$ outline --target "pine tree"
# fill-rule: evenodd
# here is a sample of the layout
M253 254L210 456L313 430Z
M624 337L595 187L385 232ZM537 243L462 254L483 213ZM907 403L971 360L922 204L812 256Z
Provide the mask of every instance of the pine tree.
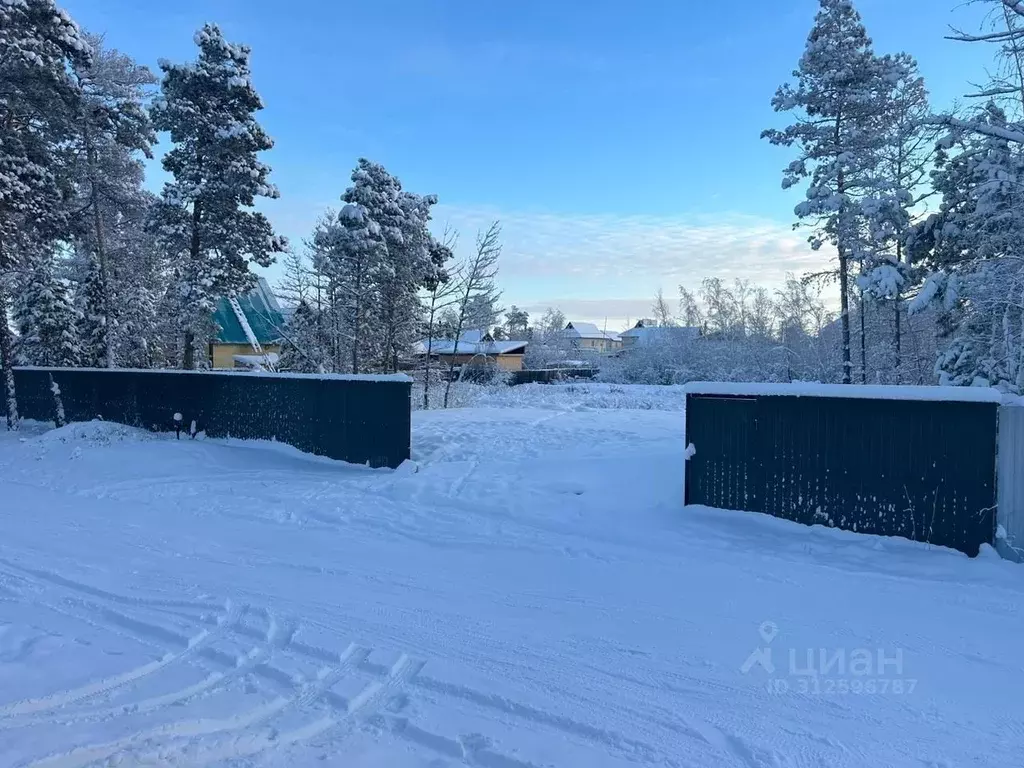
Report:
M798 120L783 130L765 130L762 135L776 145L797 146L800 155L784 171L783 188L789 188L809 178L806 199L795 208L797 219L809 221L814 230L808 240L815 250L828 241L837 247L842 329L843 382L851 382L849 303L851 262L856 263L863 255L864 243L860 201L878 187L873 171L881 141L879 129L886 109L886 96L899 63L875 56L861 19L850 0L822 0L797 70L793 72L797 84L780 86L771 103L776 111L795 112Z
M360 203L349 203L338 214L328 213L319 223L311 241L314 264L328 279L328 303L331 309L330 337L332 366L334 370L342 370L343 356L347 353L350 372L358 374L364 361L374 350L368 331L368 314L370 306L379 298L377 277L381 270L385 248L380 228Z
M13 339L8 321L9 301L13 271L25 256L47 246L56 237L63 234L69 190L63 150L69 140L78 93L68 73L72 67L88 60L88 46L71 18L50 0L20 0L0 3L0 180L0 291L0 361L6 393L8 429L17 427L18 415L13 372Z
M893 338L891 347L893 379L898 384L901 380L904 295L918 280L919 271L911 264L905 244L911 234L916 210L933 192L928 184L937 133L936 127L928 124L930 113L928 94L915 59L907 54L899 54L894 58L898 65L888 99L889 109L885 112L881 128L883 139L875 171L878 181L878 190L868 207L870 239L874 247L862 269L858 285L867 299L891 305Z
M142 187L144 176L142 157L151 157L151 147L156 137L144 105L148 87L157 81L151 72L117 51L103 49L102 38L89 34L87 41L92 52L89 66L75 66L74 75L82 96L76 121L76 198L72 204L79 217L75 222L80 247L87 253L88 279L82 310L91 325L86 339L87 355L94 365L112 367L117 363L114 272L125 270L116 261L125 255L124 241L144 225L148 196Z
M505 324L509 337L514 340L527 339L529 334L529 313L520 309L513 304L505 314Z
M108 331L117 364L134 368L149 368L156 362L167 363L160 356L160 351L168 342L161 334L157 308L166 290L167 278L165 266L159 257L154 234L143 226L156 202L155 196L146 193L130 197L131 205L121 205L122 210L108 231L108 254L109 258L108 289L114 307L110 313L114 324Z
M264 105L251 84L249 47L228 43L217 25L207 24L194 37L200 53L197 62L179 65L163 61L161 91L151 110L155 129L169 132L174 146L163 158L163 167L175 178L166 185L153 219L161 247L174 266L169 309L176 312L181 335L181 367L195 369L197 348L205 350L205 341L212 330L211 316L217 298L246 290L251 284L250 262L268 267L287 246L283 238L275 236L267 217L252 209L256 197L276 198L280 194L268 180L270 168L256 158L259 152L272 149L273 143L253 116Z
M1021 145L1000 136L1008 124L1005 111L992 102L970 119L971 124L989 126L985 131L962 131L944 140L932 184L941 195L939 211L917 226L911 242L915 258L933 270L911 307L915 313L930 305L938 308L949 343L936 364L943 383L958 385L988 384L1024 393L1024 268L1018 255L1024 251L1024 156Z
M289 319L284 332L284 340L278 368L283 371L306 373L323 373L327 371L323 355L326 348L321 320L316 310L303 299L297 306Z
M431 275L430 249L432 240L427 227L430 219L430 209L438 199L432 195L421 196L403 190L400 181L379 164L361 158L352 175L353 184L342 196L343 202L358 206L379 231L380 248L371 278L376 288L376 298L370 307L372 328L380 336L373 339L378 366L382 370L397 370L399 356L411 348L423 310L419 292Z
M17 361L23 365L68 367L79 365L81 361L81 351L76 331L78 318L64 282L58 277L56 261L51 253L45 253L28 258L15 307L14 316L19 334L15 349Z
M90 367L103 367L109 364L111 347L111 336L108 325L111 316L108 307L107 283L98 258L89 257L86 277L81 289L82 299L80 309L80 318L78 335L81 343L81 364Z

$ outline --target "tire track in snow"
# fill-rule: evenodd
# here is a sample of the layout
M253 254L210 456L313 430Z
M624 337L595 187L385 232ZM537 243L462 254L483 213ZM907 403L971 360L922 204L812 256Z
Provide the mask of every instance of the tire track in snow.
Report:
M579 738L633 758L639 757L646 762L663 762L667 757L654 747L644 742L627 737L617 732L594 726L495 694L484 693L468 687L420 675L412 682L414 686L440 694L464 700L501 714L508 715L559 731L568 736Z
M295 692L229 718L184 721L169 724L105 744L82 747L65 754L47 757L33 765L63 768L83 766L154 739L186 740L175 748L188 749L189 740L256 727L289 710L306 708L321 699L339 713L273 736L251 734L246 744L235 738L234 746L220 745L198 753L189 765L205 765L234 756L251 756L283 744L296 743L340 727L342 740L352 733L355 721L368 719L382 703L406 688L415 688L473 704L498 715L544 726L564 735L641 762L672 764L671 757L648 743L501 696L419 674L426 664L403 654L382 679L372 681L350 701L329 689L354 668L377 675L385 671L367 661L372 650L352 644L340 655L294 640L289 632L280 649L308 660L333 665L320 677ZM426 731L407 718L388 715L379 718L397 737L481 768L530 768L532 764L491 751L486 739L463 737L453 739ZM252 651L241 666L209 648L202 656L221 664L230 664L238 675L250 672L284 685L295 685L290 675ZM138 702L146 712L181 701L186 701L224 683L233 672L216 674L185 689ZM152 602L106 592L60 577L46 580L66 590L105 598L122 605L153 607ZM151 625L99 605L100 613L119 627L146 633ZM229 636L264 639L262 632L235 621L215 627ZM188 617L174 608L200 608L206 604L162 599L155 606L182 618ZM194 617L194 621L217 624L217 619ZM159 628L157 633L147 632L150 637L168 632ZM131 713L131 704L117 711ZM110 707L99 714L117 714ZM261 611L273 624L269 612Z
M119 616L117 621L122 621L130 628L146 636L163 638L172 637L185 646L183 650L165 653L161 658L122 673L83 685L77 688L58 692L47 696L17 701L0 707L0 729L30 725L37 721L25 722L12 719L60 708L98 695L104 694L138 681L202 651L204 647L220 636L226 634L229 627L240 620L244 610L230 605L226 614L220 617L219 626L211 630L204 629L192 637L180 636L162 628L135 619ZM102 614L110 618L115 612L100 608ZM66 610L43 604L52 610L67 614Z
M240 736L228 743L206 747L195 743L195 738L211 736L257 727L290 710L302 710L325 696L331 686L360 664L372 651L351 643L336 660L336 664L311 683L299 687L290 696L280 696L266 703L228 718L181 721L131 735L115 742L87 747L62 755L56 755L34 764L33 768L80 768L96 760L106 758L163 737L185 740L161 746L158 750L131 756L138 763L158 761L172 749L187 757L187 766L197 768L230 759L255 755L267 749L311 738L337 725L336 717L324 717L282 734L254 734L247 743ZM279 682L284 673L279 672L270 676Z
M7 574L20 579L29 576L41 581L96 598L107 600L116 603L141 607L164 608L180 608L198 610L223 610L223 604L200 600L178 600L158 598L143 598L118 594L64 577L56 573L21 566L6 559L0 558L0 565L15 572Z

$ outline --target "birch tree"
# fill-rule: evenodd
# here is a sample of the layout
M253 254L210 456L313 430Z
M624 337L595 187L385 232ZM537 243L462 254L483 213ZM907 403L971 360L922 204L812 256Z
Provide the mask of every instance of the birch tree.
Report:
M439 316L457 303L461 284L459 272L450 265L458 237L458 232L447 228L442 239L433 241L430 252L430 258L434 268L424 287L427 293L426 306L426 321L424 325L426 340L423 375L424 379L423 406L425 410L430 409L430 393L432 382L432 358Z
M460 338L466 326L466 322L475 305L495 306L500 296L496 283L498 263L502 248L500 241L501 227L499 222L494 221L486 231L478 233L474 253L463 265L456 308L457 312L452 359L446 384L443 402L443 407L448 408Z

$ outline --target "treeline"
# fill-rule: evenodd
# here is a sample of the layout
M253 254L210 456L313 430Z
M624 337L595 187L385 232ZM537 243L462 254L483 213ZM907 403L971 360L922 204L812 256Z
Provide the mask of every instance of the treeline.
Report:
M395 370L413 342L440 321L468 328L491 324L499 311L494 281L500 249L498 224L481 234L475 254L462 264L453 263L454 232L437 241L427 228L436 196L410 193L383 166L360 159L339 211L326 214L306 242L308 256L295 251L254 206L258 198L278 198L269 166L258 158L274 144L255 117L264 105L251 80L250 48L227 41L218 27L209 23L195 34L197 58L185 63L160 62L161 78L82 29L51 0L0 2L0 352L9 428L18 424L13 365L198 368L208 365L208 346L216 331L212 314L219 299L252 289L251 264L265 267L286 256L291 296L298 306L292 324L279 330L286 339L284 364L294 370L362 372ZM158 196L145 189L145 167L160 132L170 141L161 166L171 176Z
M841 327L837 313L824 302L822 281L788 275L783 287L774 292L741 279L729 283L718 278L705 278L695 290L680 285L678 303L665 298L660 292L654 300L644 335L616 356L600 361L601 379L617 383L676 384L692 381L758 381L773 382L810 381L841 383L843 372ZM929 310L910 317L903 307L900 328L902 350L898 361L890 344L895 330L893 314L877 304L865 301L851 305L851 346L853 350L853 379L858 383L934 385L938 336L934 313Z
M253 210L256 197L277 197L268 168L257 156L274 145L254 117L263 105L250 80L249 48L227 42L216 25L205 25L196 35L197 59L183 64L160 62L161 80L145 68L82 30L50 0L22 0L0 4L0 253L0 318L12 317L17 332L0 320L0 356L8 402L8 426L18 423L13 364L194 368L205 363L216 298L250 287L249 264L269 265L286 246L263 215ZM158 131L168 133L171 145L161 163L171 177L158 196L144 189L144 159L151 157Z
M995 46L997 64L969 106L957 113L934 114L925 85L911 54L877 54L852 0L822 0L792 82L779 87L772 101L775 110L795 118L787 128L765 130L763 137L794 152L793 160L783 171L783 187L805 186L805 196L794 212L814 249L827 244L836 251L836 268L819 276L839 284L841 380L857 381L858 353L866 359L869 348L884 344L896 374L905 366L907 315L933 314L942 328L942 339L935 370L940 382L958 385L993 385L1018 393L1024 388L1024 268L1020 253L1024 237L1024 36L1024 4L993 0L978 0L994 11L987 17L993 28L978 34L954 33L954 40ZM867 318L888 316L888 338L870 337Z

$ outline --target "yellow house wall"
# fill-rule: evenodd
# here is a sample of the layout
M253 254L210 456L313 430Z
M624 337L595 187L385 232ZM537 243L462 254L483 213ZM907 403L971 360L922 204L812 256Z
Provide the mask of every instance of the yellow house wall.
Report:
M592 349L602 351L607 351L621 347L621 342L616 342L610 339L602 339L584 338L578 340L578 348Z
M523 355L499 355L497 356L488 356L488 361L494 361L500 369L507 371L517 371L523 369ZM468 363L475 357L472 355L458 355L454 356L448 355L440 355L439 359L443 365L451 365L454 359L455 365L463 365ZM475 363L482 363L481 357L476 356Z
M216 343L211 345L212 359L212 367L218 369L234 369L235 365L233 355L254 355L255 353L250 345L246 344L218 344ZM275 344L263 345L264 352L280 354L280 345Z

